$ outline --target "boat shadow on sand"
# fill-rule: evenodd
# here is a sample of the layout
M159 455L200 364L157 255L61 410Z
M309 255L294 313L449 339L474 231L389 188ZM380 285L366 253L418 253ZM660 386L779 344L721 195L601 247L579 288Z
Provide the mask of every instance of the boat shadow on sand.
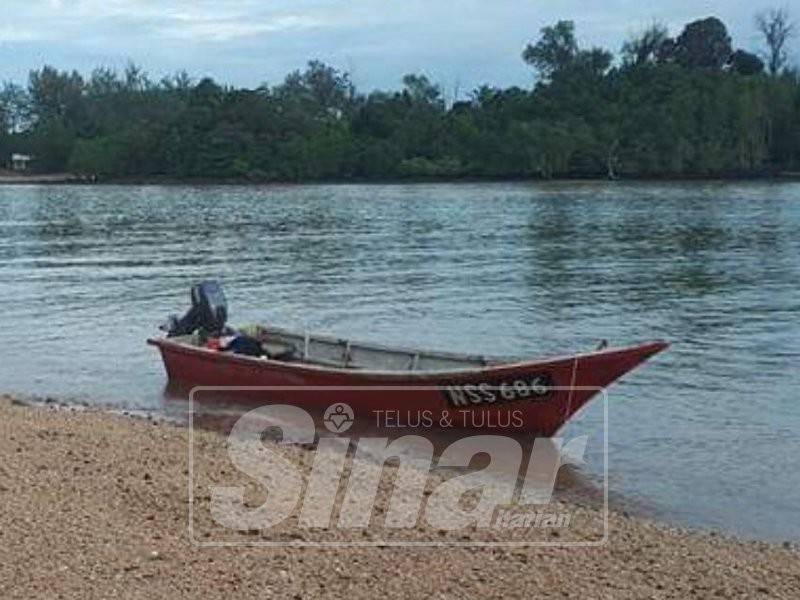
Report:
M465 468L440 467L437 463L443 452L457 442L476 435L500 435L518 442L522 449L521 473L517 470L519 483L524 477L524 471L536 442L537 451L558 452L558 448L551 438L511 429L505 429L492 432L485 429L453 428L443 427L436 423L413 426L395 421L389 426L383 426L374 419L355 418L342 433L331 432L323 414L309 412L315 424L314 442L301 445L310 452L318 446L320 439L328 437L347 437L350 441L350 455L354 453L355 445L363 438L386 438L388 443L406 436L421 436L430 442L433 448L433 470L442 473L461 473L483 469L490 463L490 456L485 453L478 453L463 462L470 465ZM237 397L235 392L205 391L193 394L190 387L174 381L166 384L163 391L164 411L172 419L191 427L228 436L242 417L260 406L272 404L266 399L254 405L252 395ZM563 464L557 471L554 490L556 498L579 503L598 508L604 504L604 491L602 482L579 465ZM264 421L261 437L263 441L281 442L284 432L294 426L290 421ZM492 460L499 462L498 468L519 469L518 456L509 456L508 465L503 464L505 457L492 455ZM398 462L393 457L387 462ZM375 457L376 461L384 459Z

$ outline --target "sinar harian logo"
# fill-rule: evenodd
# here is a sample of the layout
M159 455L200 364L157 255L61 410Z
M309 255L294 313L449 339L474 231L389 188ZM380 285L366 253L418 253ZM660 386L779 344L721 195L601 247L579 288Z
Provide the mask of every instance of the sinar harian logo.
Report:
M334 433L342 433L350 429L354 421L354 413L351 407L344 403L338 403L330 406L325 411L323 421L327 429Z

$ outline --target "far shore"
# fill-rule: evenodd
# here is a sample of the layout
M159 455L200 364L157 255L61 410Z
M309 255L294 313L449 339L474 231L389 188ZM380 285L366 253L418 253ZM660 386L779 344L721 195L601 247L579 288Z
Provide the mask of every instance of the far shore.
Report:
M0 174L0 185L45 184L71 184L84 182L78 176L67 173L35 174L20 174L3 171Z
M189 430L174 424L86 409L26 405L10 396L0 396L0 453L0 538L8 551L0 566L0 595L4 598L53 597L73 598L96 597L312 598L445 597L525 598L535 597L612 598L723 597L796 598L800 577L800 555L796 546L747 541L708 532L690 532L611 510L608 542L594 547L380 547L297 548L318 534L333 542L354 534L332 529L319 534L298 527L271 531L221 531L222 538L236 542L284 542L283 547L202 547L197 541L215 541L220 530L209 515L209 485L230 482L231 470L223 436L210 431L194 431L193 530L189 531ZM593 535L601 511L590 503L558 499L556 509L573 514L574 524L550 540ZM514 541L514 532L494 531L489 536L476 530L459 530L453 541ZM420 525L406 532L412 540L449 540L451 535ZM290 446L284 455L309 468L313 453L308 447ZM387 510L393 478L381 479L377 507L379 514ZM386 531L371 525L359 533L360 542L377 542ZM258 506L262 500L250 500L248 506Z
M383 179L344 178L324 180L254 180L243 178L191 178L185 179L167 176L129 177L103 177L66 173L38 173L21 174L0 170L0 185L116 185L159 186L255 186L330 185L395 185L428 184L534 183L538 184L561 183L687 183L720 182L726 183L747 182L777 183L786 182L800 182L800 172L783 172L758 175L735 175L662 177L651 177L626 175L614 179L598 176L565 176L549 178L525 177L514 178L468 177L391 178Z

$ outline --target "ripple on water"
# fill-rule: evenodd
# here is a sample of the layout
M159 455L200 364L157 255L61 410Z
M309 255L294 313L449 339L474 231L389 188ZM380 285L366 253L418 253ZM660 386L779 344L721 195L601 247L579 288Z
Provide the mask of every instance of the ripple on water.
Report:
M691 524L712 525L759 537L800 539L796 510L799 404L800 312L800 186L793 184L555 184L215 187L0 187L0 288L5 325L0 329L2 390L74 398L144 410L162 408L164 376L157 355L143 343L166 314L186 307L190 283L209 276L224 280L235 321L262 321L384 342L493 354L538 355L588 349L602 338L621 344L659 336L674 342L671 350L609 391L612 489L651 505L655 511ZM566 432L598 432L603 423L599 404L591 407ZM598 470L602 456L590 452L588 468Z

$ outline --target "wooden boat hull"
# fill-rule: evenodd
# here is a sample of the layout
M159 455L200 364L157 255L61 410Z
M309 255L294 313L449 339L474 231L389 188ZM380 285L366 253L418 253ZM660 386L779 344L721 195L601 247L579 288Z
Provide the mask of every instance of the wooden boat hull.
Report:
M389 410L393 419L408 423L419 422L423 415L426 421L451 427L485 430L511 429L516 432L552 436L599 391L667 347L667 343L660 341L624 348L612 348L572 356L441 372L373 371L333 368L302 363L254 358L216 351L160 338L147 341L160 349L169 380L185 387L219 386L271 388L236 392L235 398L262 403L285 403L303 406L318 419L327 407L340 402L348 404L355 414L379 424Z

